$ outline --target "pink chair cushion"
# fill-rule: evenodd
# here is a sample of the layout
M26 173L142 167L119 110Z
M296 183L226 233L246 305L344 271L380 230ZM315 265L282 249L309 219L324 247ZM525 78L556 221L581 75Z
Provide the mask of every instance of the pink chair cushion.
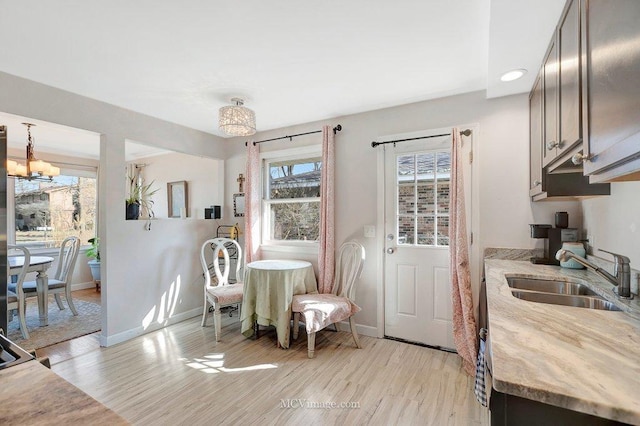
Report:
M207 287L207 292L211 295L213 299L217 304L222 305L237 303L241 303L243 298L243 283L238 283L230 285L211 287Z
M347 298L329 294L305 294L301 295L294 295L292 303L292 311L302 313L306 327L307 333L316 332L331 324L345 320L361 310L361 308Z

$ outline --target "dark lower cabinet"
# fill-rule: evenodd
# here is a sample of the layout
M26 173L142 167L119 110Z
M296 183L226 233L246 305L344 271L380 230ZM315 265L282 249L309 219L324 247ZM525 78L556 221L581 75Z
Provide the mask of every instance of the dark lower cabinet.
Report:
M528 399L499 392L492 390L490 400L489 408L491 412L491 426L526 426L551 425L574 426L607 425L623 425L627 424L615 421L539 402Z

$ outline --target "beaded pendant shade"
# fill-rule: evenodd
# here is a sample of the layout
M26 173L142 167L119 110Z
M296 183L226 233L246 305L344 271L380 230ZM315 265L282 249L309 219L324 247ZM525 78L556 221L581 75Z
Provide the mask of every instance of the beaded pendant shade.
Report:
M248 108L243 106L243 100L239 98L233 98L230 100L236 104L234 105L221 107L219 111L219 129L226 134L232 136L249 136L256 133L256 123L254 111Z

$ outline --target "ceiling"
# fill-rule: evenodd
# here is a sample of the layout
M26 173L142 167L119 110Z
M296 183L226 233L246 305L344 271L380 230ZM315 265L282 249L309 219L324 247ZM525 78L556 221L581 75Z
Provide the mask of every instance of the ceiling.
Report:
M486 90L487 98L529 92L565 0L403 0L376 3L366 0L306 2L297 0L264 1L176 0L60 0L53 2L29 0L0 0L0 71L12 74L223 137L217 128L217 110L235 96L244 97L246 106L256 111L258 131L261 131L472 91ZM514 67L530 71L520 80L503 84L498 77ZM19 141L24 146L25 135Z

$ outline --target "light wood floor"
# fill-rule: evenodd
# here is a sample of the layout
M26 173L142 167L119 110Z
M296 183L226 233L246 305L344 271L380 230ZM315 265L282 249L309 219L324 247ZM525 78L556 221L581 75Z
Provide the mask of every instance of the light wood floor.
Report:
M237 322L223 328L222 342L215 344L213 327L200 328L198 317L109 348L93 348L86 341L74 349L72 341L64 354L53 361L52 370L133 423L143 425L172 424L377 424L485 425L489 423L488 412L476 402L473 392L473 379L465 375L457 355L394 341L361 336L362 349L356 349L349 332L322 331L317 335L315 360L307 359L305 330L289 350L277 349L274 331L268 331L257 340L246 339L239 332L240 326ZM357 408L311 408L328 405L355 404Z
M98 332L68 341L36 350L38 357L48 357L53 365L54 364L90 351L95 350L100 348L99 336ZM101 304L101 294L94 289L84 289L73 291L72 296L74 300L81 300Z

